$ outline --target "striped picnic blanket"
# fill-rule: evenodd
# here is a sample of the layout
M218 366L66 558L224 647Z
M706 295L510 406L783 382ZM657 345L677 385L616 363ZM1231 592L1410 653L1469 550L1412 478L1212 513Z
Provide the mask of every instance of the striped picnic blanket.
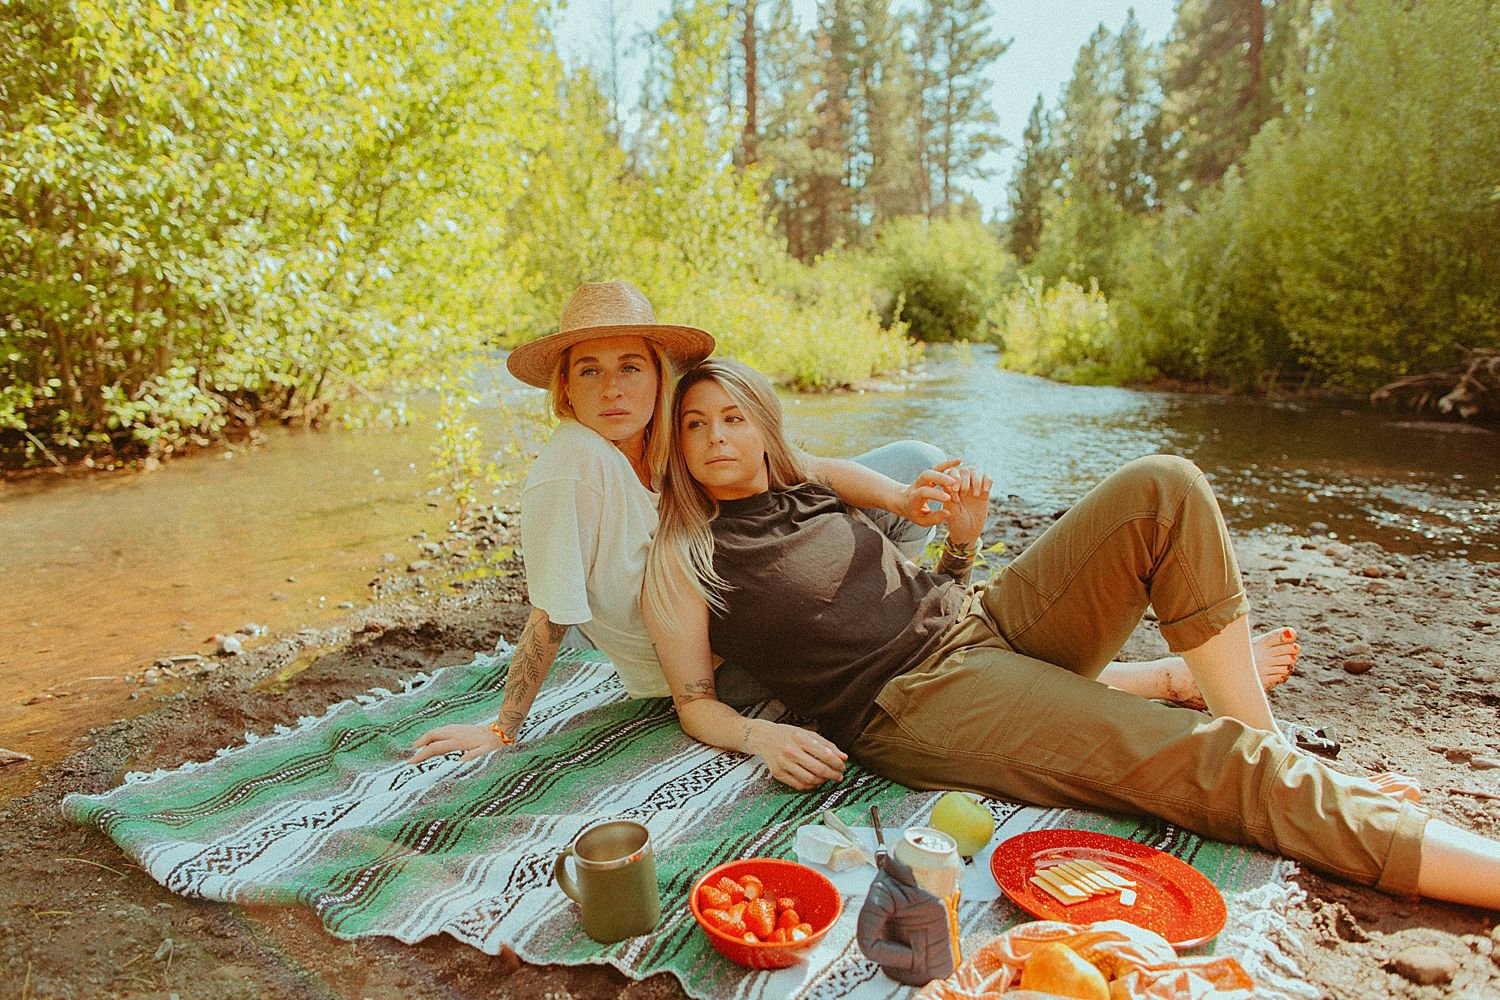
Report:
M856 824L875 803L891 828L922 820L934 796L905 788L852 765L841 782L803 794L774 782L754 758L706 747L683 734L668 699L628 700L612 668L594 651L563 651L529 717L524 740L515 750L470 762L444 757L410 765L407 747L424 730L445 722L482 722L493 718L509 661L509 649L414 679L403 692L375 691L291 727L171 771L129 774L122 786L100 795L69 795L62 807L71 820L100 828L159 883L184 895L226 902L309 906L337 938L388 935L410 943L445 932L492 955L508 944L528 963L608 964L635 978L671 971L691 997L878 997L908 995L862 956L852 939L860 898L847 896L845 914L804 965L772 973L744 970L715 953L692 919L685 897L698 874L728 859L753 856L794 857L794 831L829 808ZM1082 827L1145 841L1188 860L1220 886L1230 904L1230 926L1203 950L1232 952L1264 984L1295 980L1296 969L1274 941L1281 910L1293 900L1286 861L1192 836L1154 821L991 802L1002 837L1042 827ZM552 858L585 825L605 817L633 817L648 826L655 846L663 919L654 933L612 945L598 945L583 933L574 906L551 881ZM1003 898L964 901L960 916L965 944L975 946L1027 917ZM753 711L778 720L785 712L773 701Z

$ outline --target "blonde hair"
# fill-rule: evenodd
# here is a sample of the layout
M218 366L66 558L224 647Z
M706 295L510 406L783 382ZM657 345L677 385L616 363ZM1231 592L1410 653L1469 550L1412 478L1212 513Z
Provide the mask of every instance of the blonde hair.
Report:
M727 609L722 594L729 586L713 568L714 541L709 524L719 513L718 503L692 475L681 445L680 422L685 396L695 385L711 380L722 388L762 437L770 490L785 490L808 480L802 457L784 438L781 404L768 380L753 369L733 359L709 359L688 370L676 384L671 411L669 455L660 491L658 529L649 555L642 599L648 611L669 627L677 625L674 603L681 596L679 581L717 612Z
M666 468L671 436L667 422L672 397L672 385L677 373L671 359L657 342L643 336L655 366L658 382L652 417L645 427L644 456L653 486L659 486ZM548 394L553 413L560 419L577 419L566 390L567 370L573 349L589 342L585 340L569 346L561 352L549 383Z

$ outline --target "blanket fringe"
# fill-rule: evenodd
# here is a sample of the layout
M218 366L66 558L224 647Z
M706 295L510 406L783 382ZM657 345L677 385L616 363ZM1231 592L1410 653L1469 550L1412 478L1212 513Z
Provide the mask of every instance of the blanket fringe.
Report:
M1289 932L1287 912L1306 901L1306 893L1294 879L1300 868L1295 862L1284 859L1277 862L1270 881L1253 889L1236 894L1230 920L1215 942L1214 953L1235 956L1257 984L1256 996L1268 1000L1317 1000L1319 992L1309 984L1299 962L1301 946Z
M393 692L383 687L376 687L369 691L329 706L320 715L300 717L294 725L276 724L269 735L246 731L240 744L218 748L210 761L189 761L175 767L146 771L126 772L122 783L129 785L151 783L176 773L189 773L218 759L232 755L265 740L282 739L319 727L339 713L352 706L371 705L396 696ZM468 668L477 664L488 667L513 655L515 647L502 638L498 641L493 653L479 653L468 663L439 668L431 672L423 671L401 681L401 694L409 694L435 680L448 670Z

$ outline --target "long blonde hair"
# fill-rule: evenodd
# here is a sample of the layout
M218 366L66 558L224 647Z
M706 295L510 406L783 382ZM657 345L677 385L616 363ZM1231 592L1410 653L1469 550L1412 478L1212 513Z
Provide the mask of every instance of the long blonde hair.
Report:
M643 337L654 361L658 382L652 417L645 427L644 456L653 486L658 488L666 468L671 436L667 422L671 405L673 380L676 376L675 366L660 345L649 337ZM569 346L560 355L548 386L548 394L553 413L560 419L577 419L566 390L566 375L573 349L589 342L585 340Z
M642 603L667 626L677 625L673 603L682 596L676 582L681 581L714 610L725 611L723 593L729 586L713 569L714 540L709 525L719 512L717 501L692 477L681 444L680 427L685 395L697 384L711 380L721 387L760 434L765 448L769 489L783 490L807 481L807 472L799 453L784 438L781 404L768 380L753 369L733 359L709 359L686 371L675 387L670 414L669 454L660 492L658 529L648 559Z

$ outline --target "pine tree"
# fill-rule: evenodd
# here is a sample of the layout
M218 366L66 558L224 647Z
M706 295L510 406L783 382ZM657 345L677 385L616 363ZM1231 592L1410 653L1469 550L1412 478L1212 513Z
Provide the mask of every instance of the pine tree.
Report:
M1010 193L1010 219L1008 225L1008 248L1021 264L1027 264L1035 257L1042 232L1046 197L1057 177L1055 158L1048 144L1048 121L1043 97L1039 94L1029 116Z
M983 177L979 161L1004 143L996 129L998 118L986 95L987 81L983 73L1009 48L1010 42L990 36L989 12L983 0L924 0L917 15L914 54L922 111L918 119L920 160L927 174L930 194L926 200L929 215L945 214L959 200L956 182L965 177Z
M1181 0L1166 49L1161 78L1163 105L1174 148L1173 182L1186 193L1212 186L1243 157L1251 141L1265 123L1290 109L1286 105L1303 91L1313 55L1311 37L1321 17L1317 9L1323 0Z

